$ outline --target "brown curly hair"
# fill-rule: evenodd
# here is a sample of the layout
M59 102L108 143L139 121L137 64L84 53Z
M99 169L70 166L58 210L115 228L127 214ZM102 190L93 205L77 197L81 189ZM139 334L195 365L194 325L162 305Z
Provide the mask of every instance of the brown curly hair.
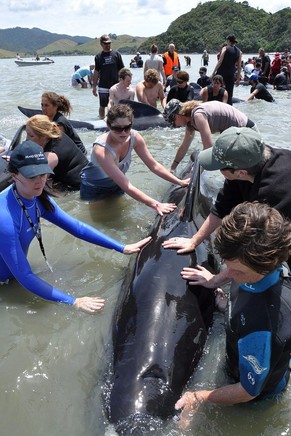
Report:
M238 260L242 263L258 273L264 275L268 274L283 262L287 260L290 254L291 238L291 225L290 221L286 219L275 209L266 204L255 202L245 202L236 206L229 215L224 218L220 227L217 232L214 244L218 253L223 260Z

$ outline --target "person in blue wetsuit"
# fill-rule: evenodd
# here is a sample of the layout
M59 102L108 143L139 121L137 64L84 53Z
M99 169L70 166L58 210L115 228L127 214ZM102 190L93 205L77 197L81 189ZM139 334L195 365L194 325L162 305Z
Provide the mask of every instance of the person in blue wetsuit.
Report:
M43 218L70 233L76 237L94 244L126 254L138 252L151 238L146 238L134 244L125 245L67 214L43 191L48 175L53 173L43 152L42 147L30 140L22 143L15 148L10 156L8 167L13 179L13 184L0 193L1 226L0 231L0 283L7 283L10 279L14 278L25 288L31 292L47 300L69 304L81 309L90 314L104 307L104 300L97 297L75 297L64 292L36 276L32 271L27 258L28 249L32 240L37 237L42 253L46 261L44 248L41 235L40 218Z
M189 412L197 409L204 402L226 405L248 402L254 399L274 398L286 388L290 374L289 364L291 352L291 287L290 272L285 262L290 254L291 236L291 224L275 209L266 204L245 202L235 207L229 215L224 218L216 235L214 246L227 268L215 276L201 266L194 268L184 268L181 275L192 285L201 285L212 288L231 281L230 300L226 314L226 345L227 367L232 384L210 390L204 390L193 392L186 392L176 404L176 409L183 409L181 416L183 426L187 426L189 419Z

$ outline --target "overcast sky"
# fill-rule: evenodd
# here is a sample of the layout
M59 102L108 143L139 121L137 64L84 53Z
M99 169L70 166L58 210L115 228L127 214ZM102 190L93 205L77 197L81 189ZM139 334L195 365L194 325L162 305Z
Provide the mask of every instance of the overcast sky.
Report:
M0 0L0 29L4 29L16 27L30 28L35 27L55 33L93 37L98 37L104 33L128 34L134 36L152 36L165 32L171 23L181 15L186 13L197 6L199 1L159 0L54 0ZM290 0L272 0L267 2L263 0L249 0L249 6L261 8L272 13L290 6Z

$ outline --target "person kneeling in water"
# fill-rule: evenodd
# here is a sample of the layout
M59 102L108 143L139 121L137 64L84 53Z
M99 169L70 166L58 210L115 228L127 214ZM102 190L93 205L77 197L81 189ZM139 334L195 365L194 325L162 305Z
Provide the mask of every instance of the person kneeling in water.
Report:
M118 251L124 254L130 254L138 252L151 238L146 238L136 243L126 245L119 242L88 225L72 217L61 209L54 200L49 197L43 189L48 175L53 173L44 154L42 147L32 141L28 140L21 143L12 151L10 158L6 157L8 161L8 169L12 176L13 184L0 193L1 226L0 231L0 284L8 283L9 279L14 278L25 288L31 292L45 299L72 305L88 313L92 313L103 308L104 304L104 299L97 297L75 297L63 292L40 278L33 273L27 258L27 254L31 241L36 237L45 260L47 262L41 234L40 218L43 218L70 233L75 237L100 246Z

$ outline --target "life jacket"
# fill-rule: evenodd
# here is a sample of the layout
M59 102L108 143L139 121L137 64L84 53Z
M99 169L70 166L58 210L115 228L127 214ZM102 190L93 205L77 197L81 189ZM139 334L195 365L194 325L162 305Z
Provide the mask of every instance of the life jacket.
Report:
M173 56L174 54L174 62L167 51L165 54L164 52L163 56L166 60L166 64L164 66L165 75L168 76L172 74L172 67L175 66L179 66L179 61L178 54L174 51Z

